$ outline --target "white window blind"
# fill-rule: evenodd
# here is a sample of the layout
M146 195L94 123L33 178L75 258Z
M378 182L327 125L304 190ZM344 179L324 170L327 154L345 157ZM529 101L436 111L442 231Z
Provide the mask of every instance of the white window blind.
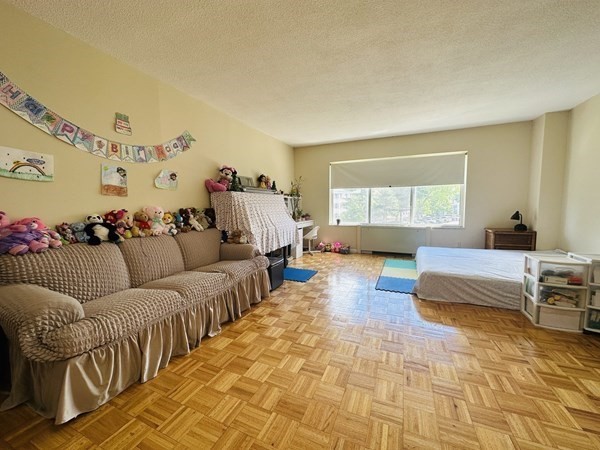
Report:
M390 187L448 185L465 184L467 152L444 153L398 157L336 162L330 163L330 185L331 189Z

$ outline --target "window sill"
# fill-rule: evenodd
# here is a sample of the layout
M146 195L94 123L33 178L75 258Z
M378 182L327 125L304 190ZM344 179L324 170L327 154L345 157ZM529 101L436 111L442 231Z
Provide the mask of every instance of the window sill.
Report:
M329 222L329 226L338 227L370 227L377 228L375 227L387 228L397 228L420 229L446 229L450 230L457 229L465 229L465 225L417 225L413 226L390 224L379 224L357 223L345 223L338 224Z

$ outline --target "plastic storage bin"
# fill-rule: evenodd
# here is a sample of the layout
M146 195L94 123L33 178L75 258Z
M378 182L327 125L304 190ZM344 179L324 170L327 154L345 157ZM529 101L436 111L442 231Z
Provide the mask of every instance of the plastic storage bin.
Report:
M582 312L578 311L570 311L562 309L555 309L551 307L541 307L539 314L539 325L568 330L580 330L581 328Z

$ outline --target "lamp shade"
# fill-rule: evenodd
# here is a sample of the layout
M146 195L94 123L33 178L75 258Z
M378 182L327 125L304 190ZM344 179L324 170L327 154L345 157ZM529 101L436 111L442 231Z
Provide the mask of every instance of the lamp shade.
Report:
M517 231L527 231L527 226L522 223L522 215L518 210L511 216L510 220L519 220L520 222L519 224L515 225L514 230Z

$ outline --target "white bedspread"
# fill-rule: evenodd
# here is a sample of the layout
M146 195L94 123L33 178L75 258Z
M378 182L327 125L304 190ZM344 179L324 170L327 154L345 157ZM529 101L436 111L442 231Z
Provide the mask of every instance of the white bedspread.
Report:
M520 298L525 252L519 251L472 249L431 247L420 247L417 251L416 257L418 278L413 290L419 298L431 300L460 303L466 303L517 310L520 309Z

